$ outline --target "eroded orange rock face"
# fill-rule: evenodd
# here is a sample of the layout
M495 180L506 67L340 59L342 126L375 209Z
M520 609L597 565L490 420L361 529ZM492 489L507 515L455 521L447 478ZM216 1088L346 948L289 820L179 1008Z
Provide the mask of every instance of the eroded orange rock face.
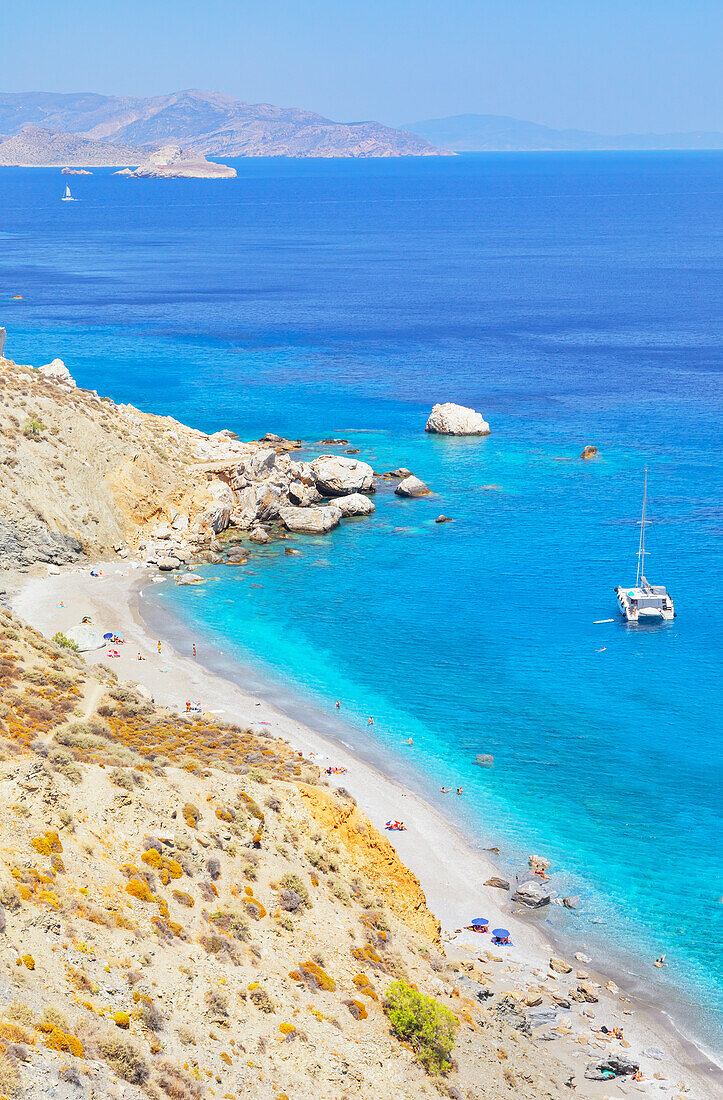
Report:
M440 941L441 922L427 909L426 898L416 875L403 864L390 842L376 830L366 815L352 804L340 801L323 788L300 784L299 789L305 804L317 827L342 847L350 869L362 875L378 889L388 908L411 928L436 943Z

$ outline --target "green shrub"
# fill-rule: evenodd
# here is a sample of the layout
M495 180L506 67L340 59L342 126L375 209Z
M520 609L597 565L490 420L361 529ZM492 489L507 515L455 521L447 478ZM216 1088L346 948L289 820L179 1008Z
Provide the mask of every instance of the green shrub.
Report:
M35 418L32 418L27 421L22 430L25 437L34 440L38 440L41 438L42 432L46 430L46 427L43 422Z
M69 649L77 652L79 648L76 642L69 638L60 631L57 631L52 637L52 641L59 646L63 648Z
M403 980L396 980L388 988L383 1007L394 1034L411 1045L418 1060L429 1074L447 1073L451 1067L451 1054L459 1021L449 1009L432 998L420 993Z

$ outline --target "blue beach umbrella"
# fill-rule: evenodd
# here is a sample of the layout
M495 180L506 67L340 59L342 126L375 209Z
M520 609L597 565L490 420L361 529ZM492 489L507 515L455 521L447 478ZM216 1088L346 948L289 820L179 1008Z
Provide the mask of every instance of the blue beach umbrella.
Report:
M104 640L111 640L113 636L112 632L106 632L103 636Z
M471 925L475 927L485 927L489 924L489 920L486 918L477 917L479 918L475 918L471 921Z
M505 929L498 928L491 931L493 936L501 939L510 937L510 932Z

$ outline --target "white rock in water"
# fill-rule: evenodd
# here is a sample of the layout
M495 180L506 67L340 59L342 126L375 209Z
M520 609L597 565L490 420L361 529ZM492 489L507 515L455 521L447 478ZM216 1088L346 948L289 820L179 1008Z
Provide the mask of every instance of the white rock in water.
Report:
M356 493L340 497L336 499L333 506L339 509L343 517L354 516L369 515L375 511L375 504L366 496L359 493Z
M325 533L337 526L343 516L340 509L334 505L304 508L290 506L282 508L279 513L281 521L287 529L294 532L316 534Z
M421 480L413 475L405 478L398 484L395 490L395 494L406 497L418 497L430 494L432 490Z
M490 426L479 413L472 409L452 403L442 403L434 406L426 424L426 431L431 433L457 435L483 435L490 434Z
M309 465L318 490L323 496L338 496L363 492L374 491L373 468L367 463L343 456L322 455Z
M76 383L62 360L58 358L54 358L50 363L44 365L39 368L39 373L52 382L66 385L73 388L77 388Z

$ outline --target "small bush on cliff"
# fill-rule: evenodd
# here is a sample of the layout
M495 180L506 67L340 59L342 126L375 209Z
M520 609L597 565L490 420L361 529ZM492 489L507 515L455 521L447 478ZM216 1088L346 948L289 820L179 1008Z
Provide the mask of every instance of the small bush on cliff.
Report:
M25 437L32 440L37 441L42 437L42 433L47 429L43 422L35 418L32 418L27 421L22 430Z
M455 1015L447 1008L432 998L420 993L405 981L397 980L388 987L384 1008L394 1034L411 1045L418 1059L429 1074L447 1073L451 1068L451 1053L454 1045L458 1021Z
M60 631L58 631L53 635L52 639L58 646L75 651L78 651L78 646L76 642L69 638Z

